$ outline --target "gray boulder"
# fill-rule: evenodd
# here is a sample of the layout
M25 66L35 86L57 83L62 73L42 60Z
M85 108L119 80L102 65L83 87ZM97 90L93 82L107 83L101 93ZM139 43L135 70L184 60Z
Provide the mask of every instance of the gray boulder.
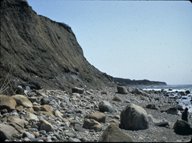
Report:
M126 88L127 87L121 86L117 86L117 93L122 94L127 94L128 92Z
M40 102L41 102L42 105L47 104L49 104L51 100L51 99L47 97L43 97Z
M172 107L168 109L165 111L169 114L177 115L178 113L178 111L176 107Z
M76 93L83 94L84 93L84 89L82 88L81 88L76 87L72 88L72 93Z
M133 93L131 94L141 95L148 96L148 94L144 91L142 89L134 88L129 88L129 92Z
M112 123L105 129L105 130L99 139L99 142L133 142L131 138L128 134L126 134L123 132L121 130L116 124Z
M183 120L177 120L173 127L175 133L181 135L192 135L192 128L191 128L189 123Z
M113 112L114 110L111 104L107 101L101 101L99 104L99 111L104 112Z
M128 130L138 130L147 129L149 126L148 118L147 113L143 108L137 105L130 103L129 103L121 113L120 118L120 128Z
M121 102L122 101L120 97L116 96L113 97L115 98L111 99L114 101Z
M39 126L39 130L45 130L47 132L53 131L53 127L52 124L45 120L40 120Z
M149 104L145 106L147 107L145 108L157 110L158 109L155 104Z

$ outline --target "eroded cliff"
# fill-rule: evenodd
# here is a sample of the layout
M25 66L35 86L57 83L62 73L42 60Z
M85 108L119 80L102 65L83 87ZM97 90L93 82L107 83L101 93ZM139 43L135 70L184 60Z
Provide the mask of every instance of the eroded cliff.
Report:
M0 71L1 85L6 81L13 81L18 83L22 82L29 83L37 83L45 88L49 87L54 88L67 88L75 85L81 87L92 87L99 88L106 84L110 82L110 78L105 74L101 72L89 63L84 56L82 49L78 43L76 39L75 35L70 27L64 23L60 23L53 21L48 18L39 15L28 5L27 1L23 0L2 0L0 7L1 11L0 12L1 26L0 37Z

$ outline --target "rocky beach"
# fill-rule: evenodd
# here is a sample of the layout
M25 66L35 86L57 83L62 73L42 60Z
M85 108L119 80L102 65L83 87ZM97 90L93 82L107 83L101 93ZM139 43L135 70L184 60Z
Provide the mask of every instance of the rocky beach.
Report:
M73 87L70 93L62 90L47 90L43 89L39 90L31 90L25 93L27 94L18 94L10 96L0 95L0 137L1 141L42 141L49 142L53 141L76 142L85 142L112 141L116 141L120 142L125 141L132 142L188 142L191 140L192 130L192 117L190 112L188 123L181 120L181 114L183 111L174 100L170 100L168 96L164 96L165 92L148 92L137 88L119 86L121 87L106 87L106 89L100 90L87 90L80 88Z
M162 85L166 86L166 82L143 80L133 80L115 77L102 72L87 61L72 29L67 24L54 21L44 16L39 15L31 8L26 0L0 0L0 17L1 21L0 40L0 142L10 142L14 141L21 142L118 142L188 142L192 141L192 111L187 117L188 121L184 121L181 117L184 112L184 106L178 104L181 98L190 98L191 92L187 90L183 92L176 91L172 92L164 90L144 90L137 85L158 86ZM191 102L191 98L187 103ZM176 98L175 94L179 95Z

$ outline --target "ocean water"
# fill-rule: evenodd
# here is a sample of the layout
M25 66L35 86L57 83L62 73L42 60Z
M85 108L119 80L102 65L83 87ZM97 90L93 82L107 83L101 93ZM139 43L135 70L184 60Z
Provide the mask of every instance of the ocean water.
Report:
M141 88L144 90L150 90L161 91L163 88L165 91L169 91L169 89L172 89L172 91L184 91L189 90L192 94L192 84L188 84L184 85L171 85L157 86L142 86Z
M178 104L182 106L184 110L187 106L189 112L192 113L192 102L190 101L192 98L192 84L187 84L189 85L174 85L158 86L144 86L139 88L143 88L142 89L147 91L150 90L159 91L163 90L173 94L174 95L178 94L176 93L178 92L182 92L186 93L184 92L188 90L189 92L190 90L190 94L186 95L189 96L190 96L186 102L186 100L184 101L185 100L180 100L182 96L177 97L177 99L174 99L178 101Z

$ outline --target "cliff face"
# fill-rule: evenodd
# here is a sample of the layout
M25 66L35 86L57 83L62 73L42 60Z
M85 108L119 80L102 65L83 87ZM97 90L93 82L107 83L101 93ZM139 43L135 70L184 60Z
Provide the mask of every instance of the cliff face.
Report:
M40 84L42 87L61 88L69 87L74 85L83 87L84 85L89 87L95 87L99 88L104 85L110 82L110 78L91 65L85 58L82 50L76 39L76 38L70 27L65 24L56 22L49 19L45 17L38 15L32 9L25 0L1 0L0 5L0 19L1 23L0 28L0 71L1 85L6 80L13 80L16 82L34 82Z

